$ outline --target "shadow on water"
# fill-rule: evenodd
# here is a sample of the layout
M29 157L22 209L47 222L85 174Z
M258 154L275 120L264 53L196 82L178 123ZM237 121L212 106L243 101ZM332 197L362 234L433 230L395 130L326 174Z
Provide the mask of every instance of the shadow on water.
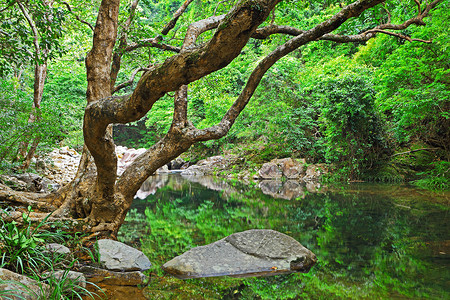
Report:
M374 299L449 299L450 274L450 242L448 218L449 214L449 194L436 194L401 185L361 184L329 188L313 186L292 185L292 190L282 181L268 187L264 184L254 187L207 177L184 178L178 175L152 177L138 194L144 199L136 199L119 234L119 240L140 247L153 263L150 284L137 292L148 299L322 299L326 298L335 299L363 298ZM255 228L268 228L290 235L317 255L318 262L309 273L284 275L271 277L239 279L224 277L181 280L165 275L159 267L172 258L194 247L211 243L233 233Z

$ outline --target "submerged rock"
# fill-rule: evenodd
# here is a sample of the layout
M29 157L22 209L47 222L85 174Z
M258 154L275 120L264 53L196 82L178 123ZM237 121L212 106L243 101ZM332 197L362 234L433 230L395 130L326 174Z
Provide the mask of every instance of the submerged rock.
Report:
M247 277L271 276L272 275L287 274L295 272L308 272L317 260L315 255L311 251L304 247L294 239L282 233L273 230L259 229L250 230L233 234L225 238L205 246L196 247L173 259L162 266L163 270L181 279L218 276Z
M116 271L127 271L146 270L151 267L151 263L147 257L140 251L120 242L112 240L104 239L97 242L100 259L100 264L104 267L109 270Z
M125 286L136 286L141 285L146 283L148 279L146 275L139 271L123 272L116 272L98 268L87 266L83 266L80 270L88 279L89 282L96 283L100 283L112 285Z

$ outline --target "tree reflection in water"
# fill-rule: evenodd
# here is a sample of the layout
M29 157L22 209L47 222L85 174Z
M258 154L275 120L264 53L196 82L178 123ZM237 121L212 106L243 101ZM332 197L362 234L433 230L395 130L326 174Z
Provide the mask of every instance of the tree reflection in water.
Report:
M425 298L444 299L448 297L450 239L448 222L449 194L434 194L399 185L358 184L332 188L305 187L294 183L292 192L286 184L271 187L260 183L260 188L251 188L235 182L227 182L209 177L198 177L184 178L179 175L170 175L165 177L155 177L149 186L155 191L142 200L136 199L133 208L119 234L119 239L129 243L139 243L154 265L152 281L144 291L149 299L156 297L192 299L200 295L206 299L234 298L239 299L270 299L309 298L313 299L332 298ZM238 279L224 277L182 281L164 275L158 266L193 247L213 242L233 233L253 228L270 228L290 235L318 255L318 264L307 274L299 274L262 278ZM271 191L269 196L263 193L265 187Z

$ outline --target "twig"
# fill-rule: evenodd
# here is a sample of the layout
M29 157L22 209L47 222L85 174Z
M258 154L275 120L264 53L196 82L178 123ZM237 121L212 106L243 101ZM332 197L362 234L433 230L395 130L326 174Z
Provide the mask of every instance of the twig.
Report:
M147 71L151 69L147 68L140 68L142 67L135 69L132 73L130 77L127 81L120 84L115 87L114 88L113 93L114 93L126 87L131 85L133 82L137 73L143 71Z
M88 25L91 30L94 31L94 27L88 22L82 19L77 15L73 12L71 7L67 2L63 1L62 4L64 4L70 12L71 13L73 14L78 21L84 24Z
M186 0L174 14L172 19L169 22L163 29L161 32L162 35L167 35L168 32L172 29L173 29L182 13L186 10L189 5L193 0Z
M415 41L417 41L425 43L432 43L432 40L426 40L414 38L398 33L388 31L379 29L373 29L365 32L365 34L376 33L382 33L388 35L389 35L400 38L406 40L410 42Z
M426 150L436 150L440 148L419 148L421 149L417 149L404 152L398 153L395 154L390 157L392 157L405 154L409 154L414 152Z

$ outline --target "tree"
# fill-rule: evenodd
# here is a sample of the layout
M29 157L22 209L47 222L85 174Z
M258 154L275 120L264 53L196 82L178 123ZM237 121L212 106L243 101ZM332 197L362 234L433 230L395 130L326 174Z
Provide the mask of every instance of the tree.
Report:
M118 20L120 0L103 0L100 5L94 32L92 48L86 58L86 66L88 85L83 129L85 142L85 149L75 180L51 195L40 196L27 193L12 192L4 188L0 192L0 198L34 206L43 211L54 211L52 218L84 218L86 231L115 236L122 223L136 193L143 182L159 168L186 151L194 143L220 138L225 136L254 93L266 71L280 59L305 44L319 40L328 40L342 43L353 42L365 42L380 33L392 35L410 41L417 40L398 32L412 25L424 25L423 19L443 0L426 3L415 2L417 15L398 24L392 24L390 11L385 7L379 10L376 6L381 4L383 0L359 0L346 5L334 15L307 30L303 30L285 25L275 25L275 7L282 0L241 0L224 15L213 15L190 24L185 33L182 46L178 47L163 42L163 36L173 29L181 15L185 12L192 1L186 0L174 14L172 19L155 38L129 43L127 35L139 0L133 0L130 6L130 15L123 24L121 33L117 42L119 24ZM261 60L251 74L243 90L218 124L204 129L198 129L187 118L188 84L224 67L239 55L250 39L267 39L276 34L293 36ZM133 162L121 176L117 177L117 161L114 142L111 136L111 124L118 123L124 124L138 120L145 116L156 102L169 92L175 92L172 124L167 134ZM176 53L160 63L143 69L144 73L131 94L119 96L111 95L121 87L115 85L122 56L128 51L144 46L154 47ZM364 24L366 29L356 34L343 30L340 35L331 33L351 18L357 18L366 11L380 18L359 18L358 23L368 19L370 24ZM216 30L205 43L195 44L200 35L211 30ZM38 219L46 214L36 213L31 216ZM378 24L373 24L376 19L385 20ZM272 12L272 21L265 22ZM379 17L380 11L385 11L383 17ZM392 5L401 5L395 1ZM19 213L11 217L20 217Z
M7 5L1 8L0 12L4 18L2 25L7 31L0 30L1 43L0 54L11 61L5 61L5 65L15 66L14 72L16 77L20 78L24 62L34 64L34 80L32 109L27 122L31 124L41 119L41 103L47 71L48 60L63 52L58 40L62 37L61 24L63 19L63 15L61 11L53 7L53 1L41 0L35 0L33 1L8 1ZM22 168L27 169L41 139L40 134L30 132L21 143L19 150L19 157L25 158ZM4 65L0 70L0 74L6 71ZM31 140L33 141L31 147L27 150Z

